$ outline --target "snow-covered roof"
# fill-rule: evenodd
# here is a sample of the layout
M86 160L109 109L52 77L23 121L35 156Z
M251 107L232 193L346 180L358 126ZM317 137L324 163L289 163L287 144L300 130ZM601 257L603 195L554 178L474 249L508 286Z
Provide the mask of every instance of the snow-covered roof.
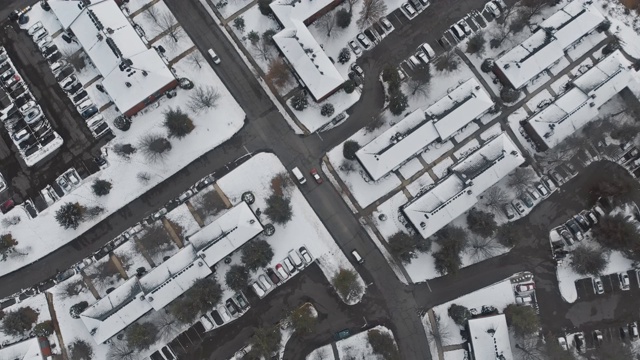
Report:
M414 155L438 139L442 141L447 139L456 132L486 112L486 111L494 105L490 97L475 78L471 78L453 90L424 111L419 108L357 151L355 155L374 181L378 180L397 168Z
M140 283L147 300L155 310L160 310L193 286L194 282L205 277L213 273L204 261L197 256L196 251L192 244L188 244L184 248L141 278Z
M511 348L506 318L504 314L494 315L472 319L468 321L469 334L475 359L491 360L490 359L510 360L514 359Z
M269 5L284 28L283 30L273 36L274 41L283 54L299 76L308 90L316 100L321 99L343 84L345 80L340 74L317 41L309 31L305 21L334 2L330 0L302 0L298 1L284 0L276 0Z
M583 126L594 119L598 114L597 109L626 87L633 81L636 81L634 72L630 68L631 64L618 50L601 61L581 76L573 81L573 87L541 111L531 117L528 121L530 128L534 130L540 139L550 148L554 147Z
M477 201L478 196L524 162L524 158L506 133L502 133L489 141L467 157L451 167L449 175L439 182L431 189L408 203L403 208L404 213L424 239L434 234L453 220L473 207Z
M86 327L95 339L96 343L101 344L108 340L124 329L153 308L145 298L137 277L133 277L87 309L82 313L80 317Z
M190 236L189 240L198 251L197 253L206 263L209 267L213 266L263 231L263 227L247 203L243 201L195 234Z
M475 77L469 79L432 105L426 111L427 116L434 120L436 128L441 139L445 140L475 119L482 115L491 108L494 104L491 98L479 83Z
M595 7L575 1L570 3L540 24L536 31L527 39L496 60L495 64L508 79L514 88L520 88L525 85L537 75L563 57L565 49L594 30L605 19Z
M417 109L402 120L380 135L357 151L356 155L373 180L378 180L399 166L422 149L439 138L438 132L431 121L426 122L424 111L421 109Z
M39 341L37 337L4 347L0 347L0 359L15 360L40 360L44 358L40 347Z
M80 1L66 1L58 0L50 2L52 9L64 27L72 30L80 44L104 79L102 85L120 111L124 113L140 103L176 79L154 49L149 49L140 37L114 1L96 1L81 10L79 6Z
M297 19L289 19L290 26L281 31L273 36L274 41L305 84L309 91L315 99L322 99L329 93L342 85L345 81L326 54L302 21Z

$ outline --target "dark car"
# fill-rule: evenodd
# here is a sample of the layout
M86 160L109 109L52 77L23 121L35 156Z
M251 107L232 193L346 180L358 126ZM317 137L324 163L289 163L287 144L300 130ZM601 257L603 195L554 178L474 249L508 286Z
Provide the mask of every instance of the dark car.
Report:
M235 316L239 311L239 309L235 303L230 299L227 299L225 303L225 306L227 310L231 316Z
M69 66L67 66L60 71L56 77L55 77L57 82L59 82L63 80L74 73L74 71L73 67Z
M239 294L236 294L235 299L237 303L242 309L246 309L249 308L249 304L241 293L237 293Z
M88 94L86 91L87 90L83 90L79 92L72 98L73 103L78 103L89 95Z
M580 241L583 239L583 235L577 224L572 220L571 220L567 222L566 225L576 238L576 239Z
M221 317L217 311L218 310L214 310L210 313L211 317L218 326L222 325L224 322Z
M574 219L582 228L582 229L586 231L590 229L591 227L589 223L585 217L581 215L576 215L575 214Z
M43 56L48 57L54 53L58 51L58 47L55 45L51 45L43 50Z
M93 133L95 137L98 137L106 133L109 128L108 124L106 122L102 122L100 125L93 129Z
M277 285L280 281L280 278L275 274L274 270L269 268L266 271L267 274L273 283Z
M15 204L13 200L11 199L10 199L6 201L1 205L0 206L0 211L4 214L5 214L15 207Z
M53 64L54 63L62 58L62 54L59 52L54 52L54 53L47 57L46 59L49 64Z
M334 334L334 339L337 340L341 340L346 338L350 336L350 330L348 329L344 329Z
M85 119L87 119L94 115L98 112L98 110L96 106L93 106L88 109L82 112L81 116Z
M77 83L70 88L66 90L69 94L74 94L79 91L83 88L82 84L78 83Z

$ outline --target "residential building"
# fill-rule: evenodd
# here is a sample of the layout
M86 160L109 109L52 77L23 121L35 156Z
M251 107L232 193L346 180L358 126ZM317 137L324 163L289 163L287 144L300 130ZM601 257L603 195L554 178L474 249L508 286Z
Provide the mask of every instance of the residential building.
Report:
M132 277L114 290L85 310L80 316L80 318L94 339L98 344L104 343L148 312L152 309L151 305L146 299L137 277Z
M542 73L558 62L564 57L566 52L585 37L594 32L598 26L606 19L594 6L586 4L580 1L573 1L541 23L531 36L496 60L493 71L500 78L504 85L519 89L525 86Z
M417 109L402 120L364 146L356 152L357 159L373 180L377 181L402 165L424 149L436 142L442 142L446 141L474 120L478 119L492 108L494 104L491 98L474 77L463 83L425 110Z
M197 251L197 255L201 257L209 267L213 267L217 263L222 260L250 240L262 233L263 227L247 203L243 201L206 226L196 233L187 238Z
M320 45L309 31L307 27L317 19L340 4L341 0L301 0L297 1L283 0L277 0L272 2L270 6L276 18L282 25L284 29L273 36L274 41L295 73L297 77L317 102L321 102L340 89L345 80L335 67Z
M33 360L52 359L52 353L49 341L46 337L35 337L13 344L0 346L0 359L15 360Z
M559 96L550 104L526 120L524 128L540 149L546 150L557 145L576 131L599 116L597 110L619 92L627 92L631 95L626 97L637 101L629 89L629 85L638 85L637 74L633 69L633 65L624 57L620 51L615 51L583 74L572 81L569 90Z
M511 348L509 333L507 325L505 314L498 314L489 316L476 318L468 320L467 324L470 340L470 348L471 360L488 360L492 359L499 360L514 360Z
M103 77L101 84L119 111L128 116L134 115L168 91L175 88L179 83L155 49L149 47L138 35L132 25L113 0L93 0L89 1L77 0L50 0L49 4L65 31L71 30L95 67Z
M472 208L478 200L478 196L524 162L524 158L515 145L505 132L488 141L481 147L462 160L450 167L449 174L438 182L429 190L413 199L402 207L402 211L412 225L423 238L427 238L433 235L453 220Z

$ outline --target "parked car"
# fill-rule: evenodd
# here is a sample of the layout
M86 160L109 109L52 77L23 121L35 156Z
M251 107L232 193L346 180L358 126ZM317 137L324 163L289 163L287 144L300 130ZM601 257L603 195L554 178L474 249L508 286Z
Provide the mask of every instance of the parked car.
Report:
M623 272L618 274L618 278L620 283L620 289L626 291L626 290L630 290L630 281L629 276L627 272Z
M269 268L267 268L266 271L266 273L269 277L272 283L276 285L280 282L280 279L273 269Z
M635 323L630 323L628 326L630 338L633 340L638 339L639 336L637 324L634 322Z
M351 67L351 70L356 74L361 77L365 76L364 75L364 72L360 66L355 63L353 63Z
M602 281L600 277L597 277L593 279L593 282L594 290L596 294L602 294L604 293L604 289Z
M78 176L74 170L73 169L68 171L64 174L74 186L76 186L80 184L80 180Z
M19 144L24 141L28 139L30 135L29 131L25 128L25 129L20 130L12 134L11 137L15 144Z
M514 208L512 204L506 204L503 206L503 210L505 214L509 220L513 219L515 217L515 213Z
M362 54L362 51L355 41L349 41L349 45L352 50L356 56L358 56Z
M244 310L248 309L249 307L249 305L247 301L242 293L237 293L235 296L235 300L240 307Z
M74 104L79 105L79 103L83 102L88 98L88 94L86 90L81 90L81 91L74 95L72 99L71 99Z
M163 217L163 216L167 214L167 212L168 212L166 208L161 208L161 209L153 214L152 217L154 220L158 220Z
M555 170L550 171L550 175L558 185L560 185L564 183L565 181L564 177L558 173L558 171L554 169Z
M81 116L85 119L87 119L91 117L97 113L98 111L97 107L95 106L93 106L85 110L81 113Z
M421 49L430 59L434 59L436 55L435 52L431 46L427 43L423 43L420 47Z
M214 327L213 323L208 317L203 315L203 316L200 317L200 322L203 326L205 329L205 331L209 331L213 329L214 329Z
M517 210L520 215L524 214L525 210L523 203L520 199L516 199L512 201L512 203L513 207Z
M40 29L36 31L31 35L34 42L36 42L49 35L48 31L46 29L42 28L40 28Z
M598 219L593 212L593 211L584 210L579 213L592 225L592 226L598 223Z
M225 301L225 306L227 310L228 310L231 316L234 316L240 312L240 310L231 297Z
M576 350L580 353L584 353L585 351L585 341L583 333L577 333L574 337L575 344L576 346Z
M27 124L31 124L35 122L41 118L42 114L41 110L37 107L35 107L31 109L24 115L23 119Z
M0 211L4 214L5 214L15 207L15 202L11 199L9 199L0 205Z
M218 306L217 310L220 315L225 323L230 321L231 319L231 317L224 305L219 305L221 306Z
M371 43L367 37L362 33L361 33L356 36L356 37L365 50L370 48L371 47Z
M583 215L579 214L578 214L573 217L573 218L578 225L585 231L588 231L591 227L590 223L587 220Z
M565 224L576 238L579 241L583 240L584 237L582 232L573 220L570 220Z
M556 185L554 183L551 179L545 177L544 180L544 185L546 185L547 189L551 192L552 192L556 189Z
M521 199L528 208L531 208L535 205L534 204L533 200L529 194L525 192L521 197Z
M194 191L192 190L188 190L184 192L176 199L178 203L183 203L188 199L194 195Z
M70 192L72 189L72 188L71 184L67 181L65 177L61 176L63 177L58 178L56 182L66 193Z
M595 345L597 346L601 344L603 339L602 332L599 330L594 330L593 334Z
M545 186L540 183L534 183L535 187L539 194L543 197L547 196L549 193L548 189Z
M28 35L32 36L37 32L42 29L43 29L43 25L41 21L38 21L30 27L29 28L27 32L28 32Z
M533 297L530 295L527 295L523 296L516 296L516 304L521 305L528 305L533 303Z
M562 227L557 230L557 231L564 240L568 245L573 245L574 243L574 239L570 232L564 227Z
M380 22L384 30L388 33L389 33L395 29L394 27L388 19L384 17L383 16L380 20Z
M296 267L293 264L290 258L288 256L283 259L283 261L284 265L288 273L292 274L296 271L297 271Z
M535 189L531 188L527 188L527 194L532 198L534 202L538 202L536 201L540 200L541 196Z
M499 8L494 2L490 1L486 4L486 7L493 16L497 18L498 17L501 15L501 12Z
M224 324L224 322L218 311L214 309L210 314L212 319L213 319L216 324L216 325L220 326L220 325Z
M412 18L416 15L416 11L413 6L408 3L404 3L402 6L402 8L405 12L407 16L410 20Z
M558 342L561 348L566 351L568 350L567 342L564 336L562 336L558 338Z
M305 247L300 247L299 250L300 254L307 265L314 261L313 260L313 259Z
M532 291L535 289L535 284L533 283L527 283L525 284L518 284L516 287L516 291L520 293Z
M416 54L416 55L420 60L426 64L430 63L429 62L429 59L425 53L421 51L417 53Z
M59 82L63 81L65 79L70 76L74 74L74 68L70 66L65 66L67 67L62 68L58 74L56 76L56 81Z

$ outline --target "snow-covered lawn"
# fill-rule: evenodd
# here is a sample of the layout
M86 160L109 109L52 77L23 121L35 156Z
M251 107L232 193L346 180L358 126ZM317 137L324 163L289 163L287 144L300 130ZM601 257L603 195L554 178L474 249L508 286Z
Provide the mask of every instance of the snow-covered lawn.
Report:
M375 330L388 335L395 339L391 330L383 326L379 325L367 331L360 332L340 341L336 342L336 345L340 359L346 360L351 359L384 360L383 356L374 353L372 348L368 340L368 332Z
M450 157L447 157L435 165L434 165L432 169L434 174L439 178L445 177L448 172L449 167L454 164L454 160Z
M453 156L457 159L461 159L465 157L480 147L480 144L478 140L474 139L459 147L454 153Z
M126 281L121 276L117 268L109 256L106 256L82 270L90 280L100 296L102 297L106 295L109 288L115 288Z
M495 124L480 134L480 138L485 141L493 137L498 135L502 132L500 124Z
M136 270L141 267L144 267L146 271L150 271L152 267L149 263L141 253L136 244L134 240L129 240L123 244L113 251L114 255L119 259L128 277L130 278L136 275Z
M431 187L434 183L433 179L429 173L425 173L408 185L406 187L407 191L414 197L422 191L426 191L427 188Z
M314 349L306 358L305 360L335 360L335 358L331 344L329 344L318 348Z
M49 310L46 298L44 293L40 293L40 294L30 297L18 303L3 309L2 310L5 316L20 309L30 308L35 312L29 315L30 320L34 320L34 326L39 323L52 319ZM23 336L10 335L0 328L0 344L3 346L19 342L29 338L29 331Z
M166 35L154 42L153 46L161 45L167 51L162 55L169 61L174 59L188 50L195 46L182 27L176 30L176 38L178 38L177 43L172 36ZM198 53L197 48L193 53ZM207 63L204 60L203 63Z
M406 163L398 169L403 178L407 179L424 169L419 159L417 157L412 159Z
M188 208L187 204L182 204L171 211L165 215L166 219L170 221L172 226L180 238L183 239L188 236L191 235L200 230L200 226L199 225Z
M213 86L220 95L216 108L198 113L192 112L187 105L189 98L193 91L178 89L176 97L169 99L164 97L134 117L131 128L125 132L115 129L112 124L113 118L105 116L117 137L109 144L131 144L139 149L129 159L123 158L108 150L107 157L110 166L86 179L78 188L47 209L41 212L36 219L28 219L18 208L0 217L21 216L22 221L9 230L18 242L16 250L29 254L22 257L14 257L7 259L0 270L0 275L13 271L40 258L79 236L97 223L178 171L184 166L228 139L243 126L245 114L210 66L206 63L202 68L192 65L186 58L173 65L179 77L186 77L192 80L196 86ZM194 122L195 130L182 139L170 138L172 148L165 159L154 163L146 158L139 148L140 141L145 135L152 134L167 136L167 130L162 126L163 114L170 107L179 108L188 114ZM105 210L101 215L84 222L75 230L62 228L55 220L55 213L64 203L77 202L87 207L100 206ZM109 195L101 197L94 196L91 185L95 179L106 179L113 184ZM93 67L87 66L81 74L90 72ZM149 180L140 180L143 175Z
M317 103L310 97L308 97L308 107L302 111L296 111L291 105L291 101L288 101L287 104L298 119L311 132L315 132L331 122L337 115L345 111L358 101L361 95L359 90L356 90L349 94L347 94L344 90L340 90L321 103ZM326 104L330 104L334 106L334 112L331 117L321 115L321 107Z
M442 346L460 344L464 342L460 333L461 329L448 314L448 309L453 303L466 307L471 311L480 314L483 306L492 306L502 313L504 309L510 304L515 303L515 297L513 287L510 279L506 279L492 285L462 296L456 299L434 307L433 310L435 316L439 317L440 321L440 326L448 332L449 336L442 339ZM427 333L431 333L431 324L427 315L424 315L423 322Z
M444 360L468 360L469 356L467 350L463 349L456 349L458 350L445 351L444 354Z
M538 111L538 110L542 108L551 101L552 101L553 97L548 90L543 90L530 99L526 104L529 109L534 113Z
M420 155L427 164L431 164L442 156L448 151L454 148L454 144L451 142L440 143L436 142L431 145Z
M471 122L458 132L454 137L455 140L459 143L463 141L469 137L479 129L480 127L477 123L473 122Z
M253 0L218 0L212 2L221 14L223 18L227 18L251 3Z
M273 247L274 257L268 267L274 267L292 250L297 250L304 245L318 264L329 281L343 268L357 272L343 253L308 203L298 188L294 185L290 185L285 190L290 197L293 216L291 220L284 225L274 224L276 230L274 235L265 238ZM261 153L256 155L217 182L222 191L232 203L238 203L241 199L241 195L247 191L252 191L256 199L251 208L267 209L266 200L272 193L271 181L277 174L288 174L287 170L276 156L268 153ZM348 304L354 304L360 301L364 293L344 301ZM264 213L260 217L263 224L270 223ZM364 288L364 283L358 274L358 280ZM285 175L293 184L294 180Z
M400 191L380 205L377 208L372 214L372 219L381 235L388 241L390 237L399 232L409 233L400 219L401 214L399 208L403 205L407 203L408 199L402 191ZM381 220L379 216L384 214L386 216L386 220ZM403 217L402 220L406 222Z
M241 39L244 47L251 55L258 65L265 73L268 71L270 61L276 58L278 54L275 46L266 46L264 51L260 46L263 44L262 39L254 46L246 36L253 31L257 32L261 38L265 31L269 30L273 30L277 33L281 28L280 24L271 16L262 15L257 3L239 15L244 19L245 25L244 31L241 31L230 24L232 30L237 38Z
M144 32L146 40L150 41L162 32L167 27L164 25L171 23L177 23L171 12L163 0L158 1L150 7L134 16L132 19L133 22L141 26ZM171 20L164 21L162 17L170 17ZM150 14L154 14L157 20L154 20Z

